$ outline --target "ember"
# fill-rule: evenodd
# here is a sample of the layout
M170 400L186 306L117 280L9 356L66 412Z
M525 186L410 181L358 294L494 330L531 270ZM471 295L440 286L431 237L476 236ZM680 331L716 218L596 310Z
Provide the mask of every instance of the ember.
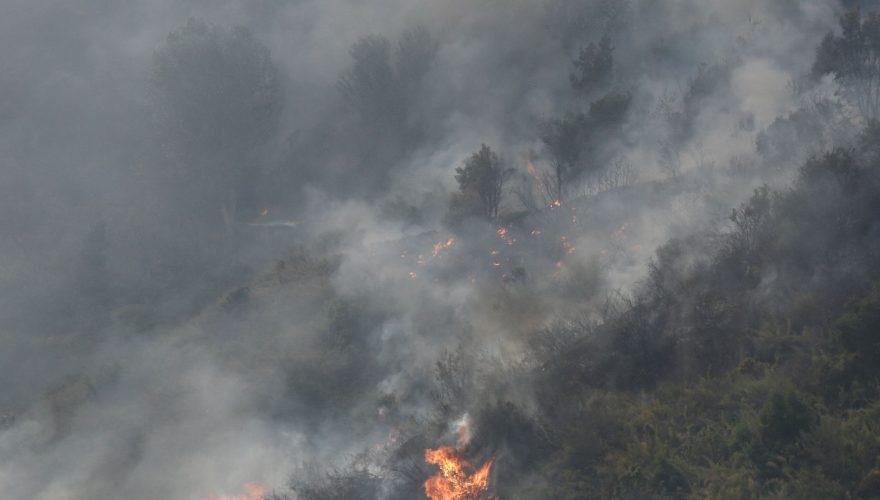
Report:
M574 245L568 240L567 236L561 236L560 241L564 250L566 254L570 254L571 253L576 249Z
M456 241L454 237L450 237L444 242L439 242L434 245L432 251L433 256L436 257L440 256L442 250L447 249L452 247Z

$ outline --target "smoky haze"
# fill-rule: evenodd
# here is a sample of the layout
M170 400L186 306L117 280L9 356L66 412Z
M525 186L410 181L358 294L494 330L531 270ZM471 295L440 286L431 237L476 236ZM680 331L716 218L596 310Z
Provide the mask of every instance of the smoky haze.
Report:
M640 295L659 247L674 239L721 238L735 228L729 214L759 187L787 190L811 155L856 143L869 118L831 74L815 75L816 49L853 2L760 0L745 1L468 0L32 1L0 0L0 490L3 497L49 500L258 498L248 488L285 498L415 498L433 468L423 463L424 449L455 443L455 428L464 415L487 415L487 404L512 405L523 419L541 418L543 402L530 359L537 333L562 324L600 326ZM493 438L483 425L470 458L478 463L496 456L496 474L535 474L529 452L544 445ZM717 247L708 243L681 251L697 264ZM499 187L497 201L485 196L485 165ZM772 278L764 275L762 293L774 294Z

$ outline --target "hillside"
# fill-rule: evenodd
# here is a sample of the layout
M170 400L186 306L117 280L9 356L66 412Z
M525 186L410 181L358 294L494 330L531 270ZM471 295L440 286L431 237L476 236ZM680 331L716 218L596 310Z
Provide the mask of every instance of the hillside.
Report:
M849 499L880 499L880 3L874 0L480 0L134 0L123 2L0 2L0 387L0 498L46 500L178 500Z

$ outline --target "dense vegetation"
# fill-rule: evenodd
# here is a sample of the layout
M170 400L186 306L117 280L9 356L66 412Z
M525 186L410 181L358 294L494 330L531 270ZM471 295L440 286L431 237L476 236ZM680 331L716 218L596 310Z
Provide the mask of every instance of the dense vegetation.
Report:
M541 426L552 449L541 458L540 474L510 491L514 497L721 498L872 498L880 494L880 446L877 330L880 318L877 235L880 204L880 165L870 156L860 161L856 150L836 150L808 161L793 188L779 194L763 188L731 215L735 230L707 243L705 236L688 241L674 241L661 248L641 291L603 326L567 325L546 330L535 342L535 375L539 389ZM816 227L835 227L832 234L817 232ZM712 249L694 257L693 248Z
M27 55L0 59L0 377L0 496L45 500L188 498L250 500L444 500L621 498L625 499L880 498L880 16L877 1L579 0L302 0L129 2L133 11L89 0L67 0L60 14L25 1L0 17L0 37Z
M533 334L524 360L500 374L494 368L469 366L467 353L456 351L437 364L432 392L438 414L414 427L420 429L390 455L386 473L399 477L399 499L415 494L428 470L417 462L419 451L433 442L423 436L442 432L446 421L467 405L473 413L475 438L466 451L476 458L497 454L496 493L504 498L873 498L880 494L880 344L876 341L880 315L880 218L880 159L864 148L832 150L805 163L793 187L778 193L763 187L730 215L733 230L720 234L698 234L660 247L648 274L632 298L611 297L604 320L559 323ZM303 498L371 498L380 480L360 465L350 472L338 471L294 486ZM529 404L507 398L520 383L535 392ZM871 125L862 137L862 145L873 144L878 125ZM833 231L817 232L816 227L834 227Z
M559 321L531 333L523 356L512 366L480 366L490 358L455 350L437 363L433 386L434 416L410 426L410 439L394 449L382 468L398 481L392 499L415 495L430 470L418 463L418 452L442 437L447 422L466 409L472 413L475 438L464 451L477 462L497 455L494 492L502 498L875 498L880 496L880 223L880 124L872 120L853 143L810 156L788 188L758 187L747 201L730 212L728 229L690 232L659 247L647 273L631 294L609 293L599 315ZM561 198L574 166L604 163L578 160L591 144L584 134L605 101L615 100L610 117L625 112L628 98L614 91L590 105L590 115L570 115L547 124L544 137L553 167L541 188L552 198ZM461 188L450 210L459 210L468 195L475 199L471 215L497 219L497 202L486 200L502 186L502 170L494 153L485 146L456 171ZM293 485L302 498L371 498L382 481L361 464L348 472L338 471ZM610 72L612 48L607 38L583 50L575 64L579 71L599 67ZM688 95L696 96L703 81L723 76L704 67ZM576 89L589 89L605 79L571 75ZM818 68L833 40L830 34L818 51ZM479 170L486 181L471 181Z

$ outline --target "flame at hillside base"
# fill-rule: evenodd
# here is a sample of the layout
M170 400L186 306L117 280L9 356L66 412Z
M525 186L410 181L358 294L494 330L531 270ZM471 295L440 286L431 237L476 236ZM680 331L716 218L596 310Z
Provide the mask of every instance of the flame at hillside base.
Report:
M243 485L244 493L237 495L230 496L224 495L208 495L204 500L263 500L268 493L267 487L259 483L253 482Z
M494 460L489 460L476 470L470 462L460 456L458 451L451 447L442 447L435 450L429 449L425 451L425 462L439 466L439 471L424 483L425 493L430 500L475 500L488 499L489 478Z

